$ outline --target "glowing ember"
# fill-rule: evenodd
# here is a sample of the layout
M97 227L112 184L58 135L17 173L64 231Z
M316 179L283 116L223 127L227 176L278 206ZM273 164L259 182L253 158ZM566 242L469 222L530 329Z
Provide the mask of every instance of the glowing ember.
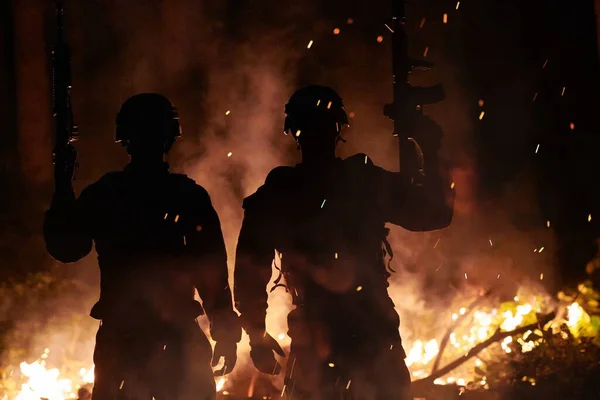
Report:
M338 35L340 33L340 29L339 28L335 28L333 31L333 32L334 35Z
M310 40L307 46L307 47L309 50L312 46L314 42L312 41L314 40Z
M445 25L448 21L448 16L445 12L443 15L443 22Z
M378 38L376 39L378 43L382 43L383 41L383 36L379 35L381 36L376 37Z

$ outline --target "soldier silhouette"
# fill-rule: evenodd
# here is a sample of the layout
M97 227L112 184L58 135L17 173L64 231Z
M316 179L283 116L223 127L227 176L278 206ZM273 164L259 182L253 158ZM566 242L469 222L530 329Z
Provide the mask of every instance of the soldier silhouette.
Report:
M448 227L453 216L453 196L449 183L438 171L437 151L442 131L432 120L419 116L419 126L435 131L423 148L429 173L421 186L414 185L400 173L390 172L374 165L366 155L360 154L344 159L336 158L335 151L342 128L348 121L341 97L329 87L309 86L294 92L286 106L285 132L295 138L302 153L302 162L293 167L277 167L269 173L263 186L244 201L245 214L237 246L234 293L236 307L241 312L242 326L249 333L252 359L259 372L278 374L280 367L273 354L285 355L277 341L266 332L267 286L271 276L274 248L281 254L281 271L296 308L288 315L288 334L292 340L285 376L285 391L290 398L326 400L333 399L409 399L410 378L399 332L399 317L387 292L389 274L386 258L391 252L387 237L386 221L413 231L428 231Z
M181 132L177 111L164 96L157 94L138 94L125 101L117 117L116 141L121 143L130 155L130 162L123 171L110 173L86 188L76 200L72 186L75 155L73 147L55 161L55 193L52 204L45 217L44 234L48 252L56 259L65 263L77 261L89 253L95 243L101 275L101 297L91 310L91 316L101 321L94 352L95 382L92 396L94 400L135 399L139 400L162 399L216 399L211 357L215 366L224 357L224 373L231 371L236 363L236 348L241 336L241 327L232 306L231 292L228 283L226 252L219 219L206 190L184 175L170 173L164 158ZM211 323L211 336L216 342L214 356L209 342L196 321L205 311ZM202 305L193 299L195 287L202 298Z

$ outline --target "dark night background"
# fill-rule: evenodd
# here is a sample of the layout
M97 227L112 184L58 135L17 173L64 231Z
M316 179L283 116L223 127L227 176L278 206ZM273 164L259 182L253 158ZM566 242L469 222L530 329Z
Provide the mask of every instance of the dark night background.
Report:
M464 105L460 110L471 124L472 140L465 146L451 148L456 164L468 159L476 166L476 197L479 202L493 202L495 196L527 170L535 177L528 182L537 197L542 216L513 215L521 230L550 220L557 239L555 250L562 277L568 281L577 279L596 250L598 203L597 131L598 49L594 1L462 1L457 11L455 1L423 0L409 3L409 35L415 56L429 45L428 58L439 61L435 77L445 83L451 103L453 88L459 87ZM210 65L244 68L248 61L236 59L240 46L253 42L269 48L269 56L281 55L279 69L288 70L289 94L294 86L315 81L337 85L350 79L358 90L373 89L361 100L375 104L389 100L389 40L382 25L388 15L388 2L331 1L327 2L293 2L284 6L276 2L221 1L211 5L182 1L154 2L112 1L66 2L73 55L75 113L82 127L80 185L86 184L107 170L122 165L124 158L110 142L111 123L119 103L136 90L162 90L179 102L185 124L202 132L207 115L223 112L213 108L206 88ZM50 198L50 111L47 55L52 39L52 2L22 0L2 2L0 42L0 116L4 127L0 139L2 200L1 237L2 274L5 278L42 267L50 261L39 250L40 215ZM177 19L194 12L204 14L193 33L200 39L180 42L181 35L191 35L190 31L176 31ZM155 63L152 77L136 82L134 60L138 56ZM242 102L252 97L252 84L241 79L231 82ZM438 109L433 115L446 128L453 120ZM478 123L479 99L485 99L485 118ZM310 38L317 41L312 52L302 51ZM338 26L343 30L335 44L331 29ZM205 37L218 38L218 42L205 47ZM387 38L381 45L374 40L380 33ZM449 13L448 24L442 24L442 13ZM151 42L152 54L143 54ZM350 26L346 21L350 16L356 21ZM427 18L423 28L418 28L422 18ZM202 143L201 133L192 138ZM194 68L183 67L192 60Z
M600 233L599 102L598 0L461 0L411 0L407 7L409 41L412 55L436 62L434 71L414 74L415 84L444 83L448 100L425 109L445 130L441 155L451 166L458 194L454 224L441 234L407 235L394 228L391 241L402 267L394 279L401 281L419 275L419 284L411 288L421 298L438 304L463 285L484 286L502 273L511 288L527 277L537 283L542 272L547 278L542 282L550 293L583 280L586 263L595 256ZM270 168L294 162L298 154L291 139L282 135L284 102L297 87L311 83L331 85L340 92L352 119L340 155L365 152L378 164L393 170L398 164L391 123L382 116L382 105L391 100L390 34L384 26L390 14L390 1L188 0L66 0L65 4L68 38L72 48L74 114L82 135L77 145L80 158L75 186L77 192L110 170L120 169L127 161L123 150L113 143L114 118L122 101L138 92L158 91L167 95L180 110L184 138L173 150L169 161L175 171L187 173L208 189L221 219L229 254L233 254L242 216L241 201L261 184ZM0 114L2 125L0 145L0 289L13 287L36 271L92 282L97 271L91 256L71 267L60 267L46 254L41 233L43 214L52 196L50 72L49 55L53 37L53 2L44 0L10 0L0 2ZM2 291L0 334L12 328L20 310ZM85 316L97 292L95 285L84 298L75 298L78 312ZM408 300L399 313L410 317ZM39 310L52 309L54 303L45 303Z

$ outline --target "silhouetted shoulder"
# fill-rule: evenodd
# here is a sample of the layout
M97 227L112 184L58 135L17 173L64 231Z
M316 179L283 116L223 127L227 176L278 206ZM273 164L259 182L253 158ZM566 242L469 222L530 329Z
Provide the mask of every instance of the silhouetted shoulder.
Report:
M372 160L366 154L362 153L358 153L345 159L344 160L345 163L350 166L355 167L362 167L366 166L370 167L374 166L374 164Z
M294 167L286 166L281 166L275 168L269 172L263 186L277 188L284 186L290 183L294 179L295 171Z
M100 179L86 187L82 192L80 196L80 200L86 203L92 201L105 198L109 193L117 191L123 181L124 176L123 172L120 171L116 172L111 172L104 175Z
M265 208L272 206L280 191L286 190L294 185L295 177L295 168L288 166L279 166L270 171L265 180L265 183L253 194L244 199L243 204L243 208L246 210L250 209Z
M184 174L170 174L170 178L175 185L179 193L184 196L193 201L207 204L211 203L210 197L206 189L197 183L196 181Z

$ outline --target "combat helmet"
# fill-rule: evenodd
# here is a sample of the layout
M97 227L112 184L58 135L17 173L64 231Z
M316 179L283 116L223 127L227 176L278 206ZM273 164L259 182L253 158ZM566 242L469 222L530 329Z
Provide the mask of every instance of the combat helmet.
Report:
M303 131L312 131L317 127L321 127L329 125L339 133L344 126L348 125L348 118L343 103L342 98L330 87L315 85L311 85L300 89L293 93L285 107L286 116L284 126L284 134L290 134L297 140Z
M179 120L179 112L165 96L155 93L142 93L133 96L124 102L116 118L116 128L115 141L122 144L126 148L132 144L162 144L166 154L176 139L180 137L182 132Z

